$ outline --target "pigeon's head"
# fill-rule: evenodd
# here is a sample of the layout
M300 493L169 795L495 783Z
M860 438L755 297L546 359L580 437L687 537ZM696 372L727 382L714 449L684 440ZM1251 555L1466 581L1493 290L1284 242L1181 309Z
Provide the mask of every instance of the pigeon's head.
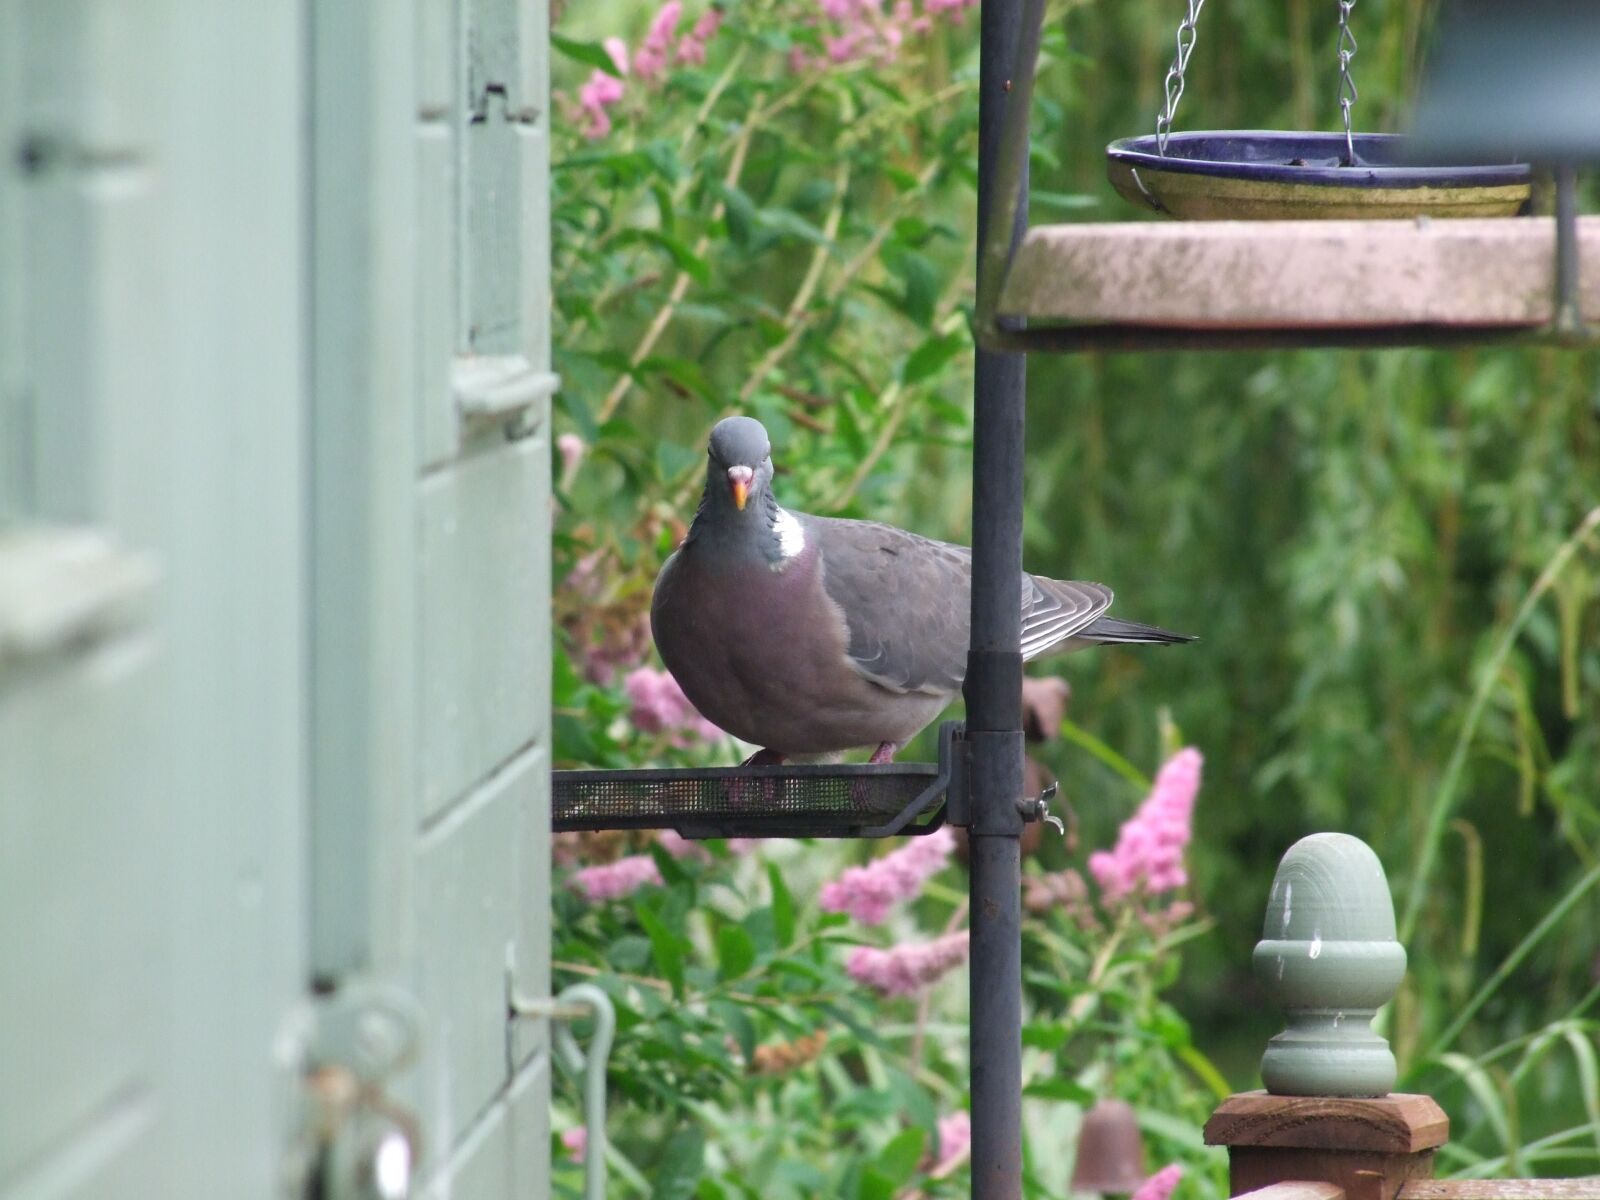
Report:
M745 416L731 416L720 421L711 432L708 449L708 492L724 489L738 511L744 511L750 498L758 495L769 487L773 473L768 435L760 422Z

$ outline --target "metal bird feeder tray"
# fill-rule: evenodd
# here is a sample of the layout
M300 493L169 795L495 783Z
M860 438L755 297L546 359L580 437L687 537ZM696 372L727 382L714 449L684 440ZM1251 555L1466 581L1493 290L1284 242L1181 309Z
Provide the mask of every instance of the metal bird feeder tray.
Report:
M1338 46L1342 132L1226 131L1179 133L1171 132L1204 0L1187 0L1187 11L1177 33L1177 52L1166 78L1164 100L1154 134L1111 142L1106 151L1108 177L1118 193L1134 205L1180 219L1201 220L1461 218L1514 216L1525 208L1531 195L1531 167L1507 154L1502 161L1440 165L1418 161L1409 139L1399 135L1354 133L1350 122L1357 93L1351 67L1357 48L1350 21L1354 0L1338 0L1340 36Z
M691 839L738 837L863 838L929 834L944 824L949 800L961 795L965 747L961 722L947 721L940 726L938 763L754 766L719 768L553 771L552 818L555 832L669 828Z

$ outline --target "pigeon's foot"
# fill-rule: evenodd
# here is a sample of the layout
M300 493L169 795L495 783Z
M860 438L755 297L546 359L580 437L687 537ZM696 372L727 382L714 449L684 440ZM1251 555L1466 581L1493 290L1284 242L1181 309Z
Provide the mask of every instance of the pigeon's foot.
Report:
M771 778L759 781L759 786L748 780L729 780L727 794L729 801L736 806L758 806L764 803L769 806L775 801L779 781ZM741 763L740 767L782 766L787 758L783 753L764 748L753 754Z
M900 746L896 743L887 741L880 743L868 761L872 765L883 765L893 762Z

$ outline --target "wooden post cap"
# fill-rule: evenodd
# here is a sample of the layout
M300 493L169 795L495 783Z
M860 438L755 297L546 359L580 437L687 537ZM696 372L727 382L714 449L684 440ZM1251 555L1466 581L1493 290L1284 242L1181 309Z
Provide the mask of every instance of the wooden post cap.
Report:
M1271 1040L1261 1063L1262 1078L1270 1094L1291 1096L1376 1097L1389 1093L1396 1080L1396 1063L1387 1042L1369 1028L1377 1009L1393 997L1404 975L1406 954L1398 942L1392 901L1384 871L1375 853L1360 838L1325 832L1301 839L1283 856L1273 883L1260 940L1252 956L1256 974L1271 997L1287 1011L1287 1028Z
M1283 1096L1260 1091L1233 1095L1217 1108L1203 1130L1206 1144L1229 1146L1231 1195L1238 1196L1290 1181L1312 1181L1339 1186L1346 1200L1394 1200L1404 1185L1431 1178L1436 1149L1448 1139L1448 1117L1429 1096L1392 1094L1377 1099Z
M1203 1129L1207 1145L1375 1152L1383 1154L1411 1154L1435 1149L1448 1141L1449 1119L1431 1096L1393 1093L1378 1099L1274 1096L1263 1090L1234 1094L1217 1107Z

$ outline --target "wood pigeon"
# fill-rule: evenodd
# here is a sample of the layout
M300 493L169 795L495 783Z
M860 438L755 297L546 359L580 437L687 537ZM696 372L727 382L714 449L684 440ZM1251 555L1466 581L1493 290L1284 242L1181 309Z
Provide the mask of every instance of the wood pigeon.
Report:
M733 416L719 422L710 435L705 489L687 536L658 573L652 604L652 632L662 660L700 713L735 737L765 748L748 761L767 764L876 745L871 762L882 763L939 715L961 689L969 647L971 551L875 522L819 517L785 510L772 492L773 466L765 427L751 417ZM1114 594L1098 583L1060 581L1023 574L1021 649L1025 660L1099 644L1167 644L1193 638L1106 616Z

